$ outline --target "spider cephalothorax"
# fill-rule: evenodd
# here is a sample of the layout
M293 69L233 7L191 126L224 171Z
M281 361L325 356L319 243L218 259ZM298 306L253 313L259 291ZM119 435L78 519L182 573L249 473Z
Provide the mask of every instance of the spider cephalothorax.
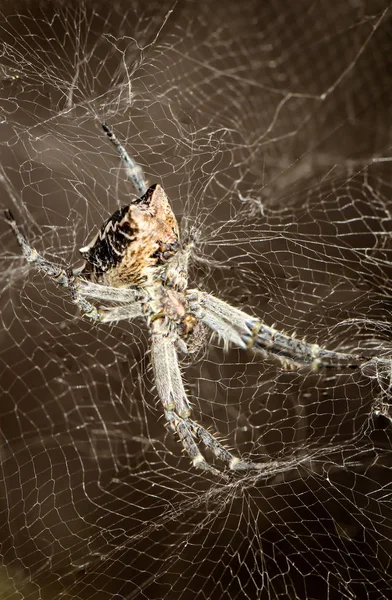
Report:
M199 450L198 443L203 444L215 458L227 464L231 470L263 469L263 465L237 459L210 431L191 419L191 408L183 382L178 360L178 350L189 353L195 346L194 342L203 339L202 330L209 329L217 335L226 349L231 343L242 349L260 351L264 356L273 355L283 363L294 366L307 365L315 369L332 366L358 368L365 362L363 357L328 350L283 333L209 293L196 289L188 289L188 262L192 245L181 243L178 224L164 190L158 184L148 188L140 168L129 155L106 124L101 125L121 158L128 177L140 197L115 212L102 226L91 242L80 250L86 262L81 269L62 268L44 258L29 244L8 210L6 216L15 234L26 260L61 285L71 289L72 298L85 316L101 324L142 317L147 325L151 340L151 360L156 388L168 425L179 437L186 453L197 467L218 474L218 470L208 462ZM110 305L97 308L89 299L105 301Z

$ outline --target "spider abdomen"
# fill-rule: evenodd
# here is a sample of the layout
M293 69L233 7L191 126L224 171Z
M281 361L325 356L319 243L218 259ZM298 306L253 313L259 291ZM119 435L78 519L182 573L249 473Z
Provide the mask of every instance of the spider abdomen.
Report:
M156 277L159 267L163 267L180 249L178 224L170 206L168 198L162 187L156 184L149 188L145 194L128 205L119 209L106 221L90 243L79 250L86 261L83 275L88 276L95 281L113 287L143 286L149 284L152 277Z

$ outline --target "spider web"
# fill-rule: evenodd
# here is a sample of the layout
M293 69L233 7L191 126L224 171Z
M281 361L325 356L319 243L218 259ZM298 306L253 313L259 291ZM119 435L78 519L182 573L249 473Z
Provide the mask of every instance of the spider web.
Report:
M190 276L191 285L209 291L285 331L332 349L377 357L362 372L285 370L273 360L232 348L226 354L214 337L197 356L181 361L196 420L225 437L236 455L267 465L264 473L237 476L230 483L195 470L165 427L148 360L148 337L141 321L98 327L82 320L67 294L25 264L8 226L2 225L0 386L1 390L1 598L160 599L194 598L255 599L391 599L391 426L390 393L392 244L391 187L391 9L388 2L268 2L227 0L222 7L208 2L3 2L0 21L1 159L2 206L11 208L31 243L49 259L65 265L79 262L78 250L104 220L133 194L115 154L99 128L99 120L109 121L149 180L163 184L184 232L196 241Z

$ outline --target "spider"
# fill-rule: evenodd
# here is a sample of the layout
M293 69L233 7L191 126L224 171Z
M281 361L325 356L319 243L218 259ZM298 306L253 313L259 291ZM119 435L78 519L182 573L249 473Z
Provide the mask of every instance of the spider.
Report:
M69 288L73 302L78 305L82 315L102 325L138 318L145 319L151 342L150 356L156 389L168 427L176 434L194 467L222 476L225 472L207 461L199 446L204 446L214 457L213 463L220 461L232 471L261 469L263 465L238 458L215 435L191 418L191 407L182 378L178 355L191 352L194 339L200 336L200 329L213 330L226 348L231 344L247 351L261 352L263 356L274 355L286 366L308 366L314 369L325 367L359 367L364 357L329 350L283 333L241 310L205 291L188 288L188 267L193 243L182 241L177 221L164 190L158 183L148 187L141 168L129 155L108 124L101 123L102 129L118 153L127 176L136 191L137 198L116 211L106 220L92 240L79 251L86 262L79 268L62 267L45 259L30 245L8 209L4 212L26 260L61 286ZM108 301L108 306L97 307L90 300Z

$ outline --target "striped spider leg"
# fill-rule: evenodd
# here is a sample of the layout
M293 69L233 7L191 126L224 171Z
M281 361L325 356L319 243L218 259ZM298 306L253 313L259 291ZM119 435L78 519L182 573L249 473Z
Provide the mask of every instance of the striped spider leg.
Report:
M205 292L196 289L187 291L187 296L190 307L198 319L215 332L225 345L234 344L246 350L252 350L261 352L266 356L271 355L279 359L282 363L300 367L309 366L313 369L325 368L329 367L355 369L360 368L368 359L360 355L356 355L329 350L281 332L273 327L267 325L258 319Z
M252 348L295 365L308 365L312 367L337 366L359 367L364 358L327 350L286 335L210 294L194 289L188 290L188 266L190 246L181 242L178 224L164 190L156 184L148 188L141 169L128 154L107 124L101 126L121 158L127 176L139 197L117 210L103 225L90 242L79 250L86 262L80 269L62 268L47 260L31 247L8 210L6 216L27 261L61 286L69 288L74 302L78 305L83 315L99 323L114 323L124 319L143 318L149 330L151 342L151 361L155 384L168 426L179 438L185 452L196 467L218 475L223 474L209 463L199 449L199 442L233 471L238 470L262 469L266 466L241 460L233 455L217 437L191 418L191 406L184 386L177 354L191 352L194 341L205 327L217 333L226 346L233 344L245 350ZM110 302L109 306L97 308L90 299Z

